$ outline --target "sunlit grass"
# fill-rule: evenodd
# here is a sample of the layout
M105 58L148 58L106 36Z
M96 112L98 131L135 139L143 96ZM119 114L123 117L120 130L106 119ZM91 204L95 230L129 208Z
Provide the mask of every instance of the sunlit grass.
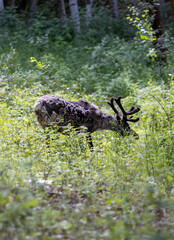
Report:
M90 150L84 133L78 135L70 126L68 135L52 133L49 149L46 143L45 134L38 124L33 111L34 101L41 95L44 88L33 87L29 89L11 89L8 94L4 94L0 105L1 109L0 118L0 145L1 159L0 164L1 186L1 219L1 231L2 239L15 237L19 239L26 235L28 239L52 239L59 238L82 239L85 233L87 239L96 238L101 239L146 239L147 235L149 239L172 239L173 231L173 173L173 112L172 103L173 86L171 82L171 86L167 91L162 87L157 88L152 86L139 92L139 94L134 96L137 105L141 106L141 121L131 126L141 135L138 141L131 136L123 138L117 134L109 131L93 133L94 151ZM132 106L133 96L124 100L127 107ZM111 110L102 108L106 111Z

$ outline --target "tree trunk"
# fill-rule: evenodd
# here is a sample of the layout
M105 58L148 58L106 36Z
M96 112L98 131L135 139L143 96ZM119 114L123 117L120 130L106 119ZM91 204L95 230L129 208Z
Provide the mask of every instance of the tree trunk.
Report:
M33 18L35 14L37 7L37 0L30 0L30 18Z
M165 0L159 0L159 4L161 4L159 6L161 19L165 19L167 16L166 10L165 7Z
M173 13L174 15L174 0L170 0L171 5Z
M118 0L112 0L113 4L113 17L117 19L118 19Z
M92 9L92 4L93 0L86 0L86 25L88 26L90 22L91 16L92 18L91 7Z
M159 7L158 2L157 0L156 1L150 0L146 0L151 6L149 9L149 16L151 17L152 21L152 28L154 32L154 34L156 38L155 42L154 40L153 43L154 47L157 53L157 57L156 60L159 62L167 63L167 50L164 39L163 32L161 24L161 20Z
M1 12L4 8L4 4L3 0L0 0L0 10Z
M60 0L59 2L60 16L60 25L62 26L66 26L66 12L64 0Z
M15 6L15 0L6 0L6 6Z
M70 9L72 21L73 22L76 33L80 33L80 22L78 9L78 5L77 0L69 0Z

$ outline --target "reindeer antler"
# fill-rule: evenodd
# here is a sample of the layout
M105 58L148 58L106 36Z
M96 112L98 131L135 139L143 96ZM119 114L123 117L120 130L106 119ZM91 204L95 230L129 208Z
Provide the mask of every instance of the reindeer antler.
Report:
M117 104L121 110L123 114L123 118L121 118L125 121L136 122L140 119L139 118L133 119L131 118L133 117L127 118L128 115L132 115L138 112L139 110L140 112L140 108L138 108L140 107L136 108L134 106L130 108L130 109L129 111L125 111L124 107L122 105L121 100L121 96L117 97L119 98L115 98L115 100Z
M113 96L110 100L109 102L108 100L108 103L117 115L120 115L120 113L116 108L114 105L114 102L115 98Z
M139 119L140 118L132 119L132 116L129 118L127 118L128 115L132 115L136 113L140 111L140 108L139 107L135 108L134 106L131 107L129 111L126 111L122 105L121 100L122 97L120 95L118 98L114 98L112 97L110 101L109 103L108 101L108 103L114 111L115 112L117 116L117 120L128 121L133 122L137 122ZM122 114L118 111L114 105L114 99L122 112Z
M109 102L108 100L108 103L114 111L116 114L117 119L120 124L122 117L121 119L122 115L116 108L114 104L114 102L115 98L113 96L110 100Z

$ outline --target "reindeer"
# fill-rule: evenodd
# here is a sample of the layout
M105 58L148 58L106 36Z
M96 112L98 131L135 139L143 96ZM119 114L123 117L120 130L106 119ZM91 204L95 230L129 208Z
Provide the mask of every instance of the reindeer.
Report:
M113 110L117 116L105 113L93 104L86 100L80 100L76 102L64 100L57 96L53 95L44 95L37 100L34 106L34 110L37 117L37 120L43 129L50 127L56 128L58 132L64 132L64 127L70 123L79 133L81 126L85 127L88 134L88 137L87 137L90 147L93 148L91 133L101 130L110 130L115 131L119 133L123 136L133 134L137 138L139 138L138 134L133 130L129 126L128 122L137 122L140 118L132 119L132 115L140 111L140 108L131 107L129 111L125 111L121 103L121 95L117 98L112 97L108 103ZM116 108L113 102L116 102L119 107L121 111L120 113Z

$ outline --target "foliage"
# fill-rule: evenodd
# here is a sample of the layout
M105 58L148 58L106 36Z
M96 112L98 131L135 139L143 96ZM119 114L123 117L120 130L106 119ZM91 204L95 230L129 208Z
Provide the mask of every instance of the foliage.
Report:
M83 238L85 232L86 239L96 238L108 239L123 238L146 239L146 235L153 239L160 237L164 239L171 239L173 228L171 224L173 220L173 176L174 172L173 157L173 119L174 115L173 104L174 84L172 80L169 90L164 87L154 87L151 83L147 88L139 90L135 89L135 94L125 99L125 105L129 106L135 103L141 106L141 123L133 127L138 130L140 137L138 141L131 137L123 139L114 133L106 131L94 134L95 149L92 153L86 144L85 135L76 135L72 128L70 136L60 135L57 140L57 133L52 133L51 150L46 149L44 132L37 125L33 110L33 104L37 97L45 93L45 88L41 85L36 85L24 90L15 87L12 91L5 89L1 99L0 133L1 171L1 239L6 239L11 237L20 238L26 236L30 239L43 239L67 238L72 239ZM62 92L56 92L62 97L67 98L66 94Z
M121 38L119 34L100 32L102 38L91 41L91 32L86 39L82 37L74 40L69 30L66 31L68 38L57 34L52 24L43 30L41 18L35 32L29 31L28 35L23 33L28 31L19 27L12 33L5 27L8 38L4 41L3 36L0 40L0 66L1 70L0 81L0 215L0 239L91 239L173 239L174 211L174 190L173 186L174 166L174 141L173 132L174 110L173 106L174 98L173 38L170 34L166 35L168 47L168 64L160 73L158 68L149 61L144 54L148 49L148 45L143 45L136 39ZM38 125L33 109L34 102L40 96L53 92L63 98L74 101L84 97L106 112L113 113L106 101L111 96L124 95L124 104L128 110L131 105L141 106L140 122L134 123L132 127L141 136L137 141L131 136L123 138L116 133L107 131L94 133L92 137L95 145L93 153L88 147L85 134L77 135L71 126L67 126L68 136L51 131L50 148L47 147L45 133ZM53 37L49 36L53 29Z
M151 20L148 13L149 11L148 9L144 9L143 12L139 11L139 9L133 6L131 7L129 7L129 9L131 16L128 16L127 18L130 22L131 24L137 28L137 33L139 36L143 44L145 44L152 43L156 41L156 37L152 28L151 21ZM154 61L157 56L156 49L151 46L150 48L149 46L148 53L147 52L146 56L149 57Z

